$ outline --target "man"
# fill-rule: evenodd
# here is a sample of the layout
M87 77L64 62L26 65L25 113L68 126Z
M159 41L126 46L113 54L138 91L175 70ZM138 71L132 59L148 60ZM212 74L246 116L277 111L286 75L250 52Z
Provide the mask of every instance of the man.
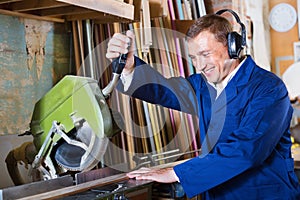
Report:
M144 168L128 173L128 178L147 179L165 183L180 182L189 198L202 193L202 199L260 199L300 199L300 190L298 181L294 171L294 164L291 155L291 144L289 128L292 115L292 110L286 88L282 81L275 75L257 66L250 56L230 56L228 36L232 31L232 26L226 18L216 14L209 14L198 19L190 28L187 34L187 41L189 53L197 73L187 78L177 77L165 78L148 65L138 58L133 56L132 50L133 44L128 51L128 41L134 41L134 35L130 31L125 35L116 33L109 42L106 57L112 60L122 54L128 53L127 62L122 74L122 80L124 87L121 91L132 96L149 102L185 112L198 115L201 141L203 154L171 168L159 169L152 169Z

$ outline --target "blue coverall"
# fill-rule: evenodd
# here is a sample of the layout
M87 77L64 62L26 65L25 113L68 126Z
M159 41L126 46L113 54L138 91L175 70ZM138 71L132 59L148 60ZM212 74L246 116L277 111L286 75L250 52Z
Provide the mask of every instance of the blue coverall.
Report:
M200 74L194 74L186 78L180 77L165 78L146 63L135 56L136 67L130 88L125 93L139 99L166 107L193 114L197 114L199 118L200 135L204 156L197 157L173 167L188 198L202 193L202 200L212 199L229 200L239 199L246 200L263 200L268 199L293 200L300 199L300 187L294 169L294 163L291 153L290 122L293 112L285 85L276 75L257 66L250 55L245 61L217 99L216 92L214 88L206 82L205 78Z

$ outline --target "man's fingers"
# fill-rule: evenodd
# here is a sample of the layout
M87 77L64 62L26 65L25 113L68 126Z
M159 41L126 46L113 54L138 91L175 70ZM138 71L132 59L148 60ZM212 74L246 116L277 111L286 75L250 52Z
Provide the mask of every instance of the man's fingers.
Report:
M113 52L126 53L128 52L128 48L129 44L125 43L124 43L121 41L115 40L113 39L109 42L107 50L109 52Z
M129 37L123 34L119 33L115 33L111 40L109 41L108 46L113 46L120 47L126 49L127 49L130 44L131 40Z
M153 176L145 174L147 175L144 175L144 174L142 175L136 176L135 179L138 180L149 180L156 181L153 177Z
M107 51L106 56L108 59L112 59L116 58L121 55L119 54L124 54L128 53L128 48L130 44L130 42L129 44L130 39L129 37L120 33L115 33L114 35L108 43Z
M128 51L127 47L122 47L114 45L110 45L109 47L108 45L107 52L107 56L111 56L108 58L112 58L110 57L113 56L117 57L121 54L125 54L129 52ZM110 55L111 53L112 55Z
M135 36L133 32L134 31L129 30L126 32L126 36L130 39L129 43L130 41L130 46L129 50L130 52L134 52L136 47L135 46Z
M124 43L129 43L130 41L130 40L129 36L125 35L121 33L115 33L113 36L113 38L118 39L118 40L123 42ZM130 33L129 34L130 36Z
M135 37L134 33L132 32L134 31L129 30L126 32L126 36L131 37L129 38L134 39Z
M113 59L119 56L121 54L117 52L107 52L106 54L106 58L111 59Z
M107 50L106 56L108 59L112 59L116 58L120 56L120 54L124 54L128 53L128 49L125 47L122 48L119 46L112 45L108 47Z
M149 173L129 173L126 175L130 178L135 178L137 180L151 180L155 181L154 176L153 178L152 173L148 174Z
M127 175L129 178L133 178L146 174L151 172L152 170L148 168L140 168L140 169L132 171L132 172L127 173Z
M178 179L173 169L171 168L141 168L141 169L133 171L127 174L128 177L130 178L134 178L138 180L150 180L158 182L167 183L175 182L179 180Z

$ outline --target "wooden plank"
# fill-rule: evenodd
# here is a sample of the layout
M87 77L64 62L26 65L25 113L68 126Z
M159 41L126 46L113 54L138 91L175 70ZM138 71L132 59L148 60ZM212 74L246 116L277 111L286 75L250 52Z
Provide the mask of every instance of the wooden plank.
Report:
M86 19L90 19L94 20L94 23L99 24L105 24L118 22L119 23L128 23L132 22L131 20L124 18L122 18L115 16L107 14L89 10L89 12L75 13L70 13L65 16L65 19L68 21L82 20Z
M76 21L72 21L72 30L74 51L74 58L75 62L76 72L79 72L81 63L80 60L79 42L77 27L77 23Z
M21 0L0 0L0 4L12 3L20 1L23 1Z
M69 21L81 20L88 19L93 19L96 24L111 24L116 22L121 23L128 23L132 22L131 20L124 18L122 18L115 16L107 14L85 9L87 11L84 11L80 13L68 13L65 17L66 20Z
M67 187L73 185L73 177L70 175L66 175L68 176L60 177L55 179L44 181L35 182L27 184L11 187L3 189L3 199L14 199L21 198L25 196L35 195L35 194L49 191L50 190L54 190Z
M118 22L127 23L132 21L136 15L138 10L139 13L140 3L131 4L119 1L111 0L67 0L0 0L0 14L15 16L33 19L50 21L57 22L65 22L65 20L72 21L76 20L91 19L97 19L97 23L109 23Z
M57 22L62 23L66 21L64 19L48 17L44 17L30 14L15 12L7 10L1 9L0 10L0 14L13 16L25 18L40 20L55 22Z
M92 181L80 184L59 189L50 191L40 194L38 194L18 199L20 200L24 200L41 199L39 200L46 199L55 199L64 197L72 195L89 190L90 189L107 185L130 179L126 176L126 173L121 173L123 174L119 174L107 177ZM182 160L180 161L174 162L161 165L157 166L154 167L156 168L163 168L172 167L178 164L185 162L187 160ZM151 182L152 181L148 182L147 183L147 184Z
M107 0L62 0L58 0L56 1L67 3L69 4L78 6L105 13L125 18L133 20L134 18L134 6L129 4L117 1Z
M152 18L160 17L164 15L164 10L165 8L163 7L164 5L163 1L166 1L164 0L149 0L150 12L151 19Z
M36 10L40 9L44 9L61 7L68 6L68 4L62 3L55 0L27 0L25 1L17 2L12 4L10 7L12 11L16 11L20 12Z
M87 9L75 6L65 6L63 7L59 7L47 9L43 9L38 11L38 15L43 16L58 16L75 15L87 13L94 13L96 12L88 9Z
M112 16L107 16L106 14L106 17L100 18L95 18L94 22L97 24L102 24L113 23L117 22L120 23L129 23L133 22L129 20L124 18L119 18Z
M111 15L107 15L104 13L97 12L93 11L90 10L90 12L82 13L77 13L79 14L73 13L66 16L66 20L69 21L85 19L101 19L106 20L106 19L110 20L111 19L115 21L117 17Z
M39 200L46 199L52 199L59 198L76 194L82 192L87 191L87 190L95 187L99 187L118 182L126 180L128 180L128 177L124 174L117 174L119 175L115 175L101 179L96 180L88 182L73 186L67 187L60 189L47 192L40 194L29 196L22 198L18 199L20 200L24 200L41 199Z
M86 75L85 69L86 71L85 62L85 57L84 46L83 29L82 20L77 20L77 29L79 45L80 64L81 64L79 69L77 69L77 75L83 76L87 76Z
M175 20L175 25L176 31L183 33L185 35L187 33L188 29L195 21L196 20Z

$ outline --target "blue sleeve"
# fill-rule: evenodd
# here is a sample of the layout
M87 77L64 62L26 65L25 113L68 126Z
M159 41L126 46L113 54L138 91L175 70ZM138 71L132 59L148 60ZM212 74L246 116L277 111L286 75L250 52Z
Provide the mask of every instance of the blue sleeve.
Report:
M166 78L150 66L143 61L136 57L135 58L135 63L136 67L134 73L131 85L126 92L122 90L122 87L118 87L118 90L126 94L131 96L153 104L157 104L165 107L173 109L192 114L197 114L197 101L194 90L190 82L186 79L182 77L178 77Z

